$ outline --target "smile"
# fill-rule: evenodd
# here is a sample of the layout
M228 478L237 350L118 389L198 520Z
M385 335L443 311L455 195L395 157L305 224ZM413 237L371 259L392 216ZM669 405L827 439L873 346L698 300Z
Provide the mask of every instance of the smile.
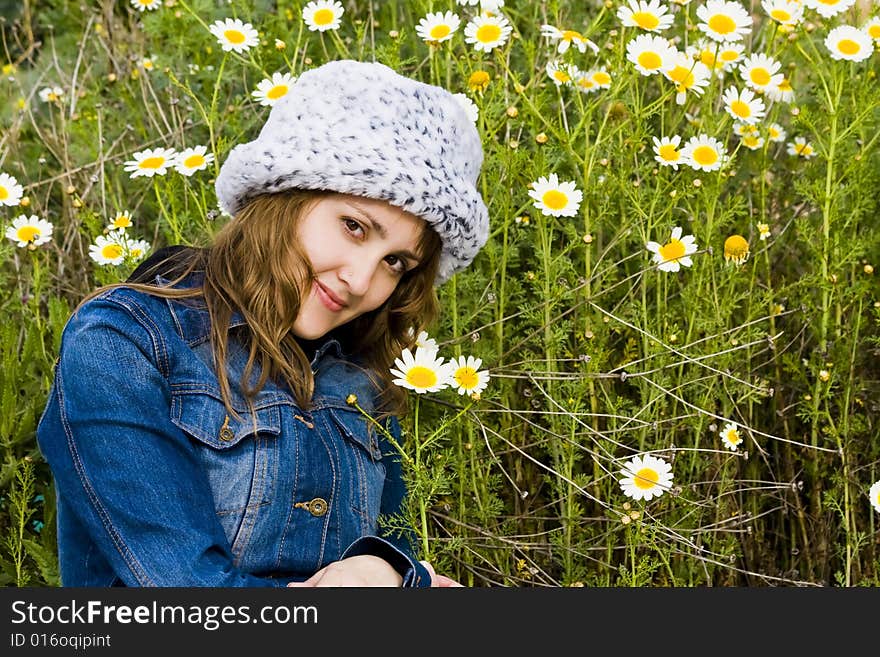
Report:
M317 296L324 306L329 310L333 312L338 312L347 307L336 296L316 280L314 286Z

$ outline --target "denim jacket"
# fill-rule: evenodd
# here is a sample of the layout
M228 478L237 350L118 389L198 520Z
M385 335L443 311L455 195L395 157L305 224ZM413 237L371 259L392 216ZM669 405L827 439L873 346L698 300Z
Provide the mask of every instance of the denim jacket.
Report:
M386 559L403 577L404 587L428 587L432 578L411 551L410 536L378 527L379 514L397 514L406 493L397 449L346 398L355 393L359 405L372 415L376 388L332 338L318 348L311 362L316 386L311 410L301 410L287 387L268 381L257 396L251 413L238 386L248 354L240 343L230 338L227 373L239 419L227 414L212 366L208 315L202 299L169 300L122 287L106 292L84 304L66 324L49 399L37 429L38 446L52 469L58 496L58 543L62 582L67 586L281 586L305 579L330 562L366 553ZM393 416L384 425L399 444L401 426ZM245 323L234 313L229 331Z

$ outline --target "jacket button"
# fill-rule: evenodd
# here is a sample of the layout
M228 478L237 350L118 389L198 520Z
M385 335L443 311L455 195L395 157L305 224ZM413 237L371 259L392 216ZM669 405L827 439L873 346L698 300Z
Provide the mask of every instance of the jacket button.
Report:
M318 517L325 515L328 509L328 503L322 498L315 498L309 502L307 507L309 511L313 516Z
M234 432L227 427L223 427L220 432L219 435L220 440L226 442L231 441L234 437Z

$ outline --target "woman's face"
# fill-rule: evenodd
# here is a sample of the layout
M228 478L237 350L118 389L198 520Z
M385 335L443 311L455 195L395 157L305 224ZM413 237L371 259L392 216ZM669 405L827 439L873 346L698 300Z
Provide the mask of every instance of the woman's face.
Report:
M296 230L298 240L313 267L315 278L303 301L293 328L294 335L303 339L315 339L365 313L376 309L388 299L405 272L417 266L420 262L416 250L425 222L414 215L385 202L352 195L335 194L322 197L301 217Z

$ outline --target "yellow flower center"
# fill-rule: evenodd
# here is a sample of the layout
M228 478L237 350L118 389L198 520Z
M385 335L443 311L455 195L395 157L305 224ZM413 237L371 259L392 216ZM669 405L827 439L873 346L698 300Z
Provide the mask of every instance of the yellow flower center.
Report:
M41 235L41 231L37 227L28 225L22 227L17 230L17 236L19 241L27 242L31 242Z
M143 6L148 7L155 1L153 0L138 0L138 3Z
M597 85L595 83L592 79L586 77L582 77L577 80L578 85L586 89L590 89Z
M837 5L840 1L841 0L817 0L821 3L829 6L833 6Z
M749 135L743 139L743 143L748 147L752 149L757 148L760 144L760 136Z
M673 144L665 144L659 148L659 156L666 161L670 162L674 162L680 160L680 153Z
M130 250L130 254L132 257L136 259L140 257L143 253L142 249L135 247Z
M700 61L708 67L712 67L715 63L715 56L713 52L709 50L702 50L700 53Z
M787 10L777 8L770 12L771 17L780 22L785 22L790 20L792 16Z
M485 89L488 85L490 81L490 75L485 71L481 70L477 70L469 76L468 84L470 88L475 90L480 89Z
M659 478L658 472L652 468L642 468L634 475L634 483L636 487L645 490L653 488L657 485Z
M784 78L779 84L777 88L779 92L786 92L793 91L789 80Z
M736 23L731 17L721 14L716 14L709 19L708 26L715 32L719 34L729 34L735 31L736 27Z
M803 143L805 144L798 144L795 148L797 153L803 156L807 156L813 153L813 149L809 144Z
M571 30L566 30L562 32L561 40L566 41L570 41L574 40L583 41L584 38L579 32Z
M155 157L150 157L143 160L138 165L140 169L158 169L163 165L165 161L165 157L153 156Z
M704 145L695 148L692 155L695 161L704 166L707 166L715 163L718 159L718 154L713 147Z
M430 31L430 36L435 40L439 40L449 35L450 33L450 27L444 24L433 26L433 28Z
M848 55L852 55L856 54L860 51L860 47L858 43L852 40L848 39L842 39L838 44L838 49L844 54Z
M454 375L454 378L459 387L470 390L476 387L479 381L477 371L472 368L466 366L458 368Z
M231 43L236 44L240 44L245 42L246 37L241 31L237 30L225 30L224 33L224 37Z
M205 157L199 154L192 154L183 161L183 165L188 168L193 168L201 166L205 163Z
M867 32L870 37L874 39L880 39L880 23L876 23L869 26Z
M568 200L565 194L557 190L549 190L543 195L542 200L545 206L553 210L558 210L564 208L567 204Z
M314 23L321 26L328 25L332 23L334 19L334 14L332 10L324 8L325 9L320 9L314 13L313 18Z
M719 56L722 61L726 63L730 63L736 61L739 57L739 52L735 50L725 50L720 52Z
M725 432L724 439L733 445L738 445L741 439L737 430L736 429L732 429Z
M477 40L482 43L489 43L497 41L500 37L501 33L501 28L494 24L484 24L477 30L476 35Z
M771 139L775 139L779 137L780 133L777 129L772 126L768 128L768 134Z
M108 244L101 248L101 255L108 260L112 260L118 258L123 255L123 250L121 246L117 244Z
M655 52L646 51L638 55L638 63L644 68L648 70L653 70L659 68L662 64L662 58Z
M679 90L685 90L694 85L695 77L690 69L680 65L676 65L668 74L670 79L678 84Z
M120 216L114 219L113 224L114 228L126 228L131 226L131 222L129 218L125 216Z
M756 84L761 86L765 86L769 84L771 80L771 76L769 72L765 69L761 68L755 68L750 71L750 77L752 81Z
M740 100L734 100L730 105L731 111L739 117L744 119L751 117L751 109L748 103L746 103Z
M611 80L611 76L607 73L603 71L599 71L594 73L592 77L593 81L600 85L606 84L610 84Z
M431 369L425 366L415 365L406 373L406 381L411 385L417 388L421 388L425 389L433 387L437 382L437 374Z
M749 255L749 246L747 241L741 235L732 235L726 239L724 245L724 256L726 260L731 260L740 261Z
M571 78L565 71L559 70L555 70L553 73L553 77L558 81L564 83L570 82Z
M674 238L668 243L660 247L659 252L665 262L670 262L675 261L686 255L686 248L683 242Z
M288 93L289 87L283 84L281 85L276 85L269 90L266 95L267 99L276 100L284 96Z
M632 15L632 19L641 29L651 30L655 28L659 25L659 18L652 13L646 12L634 12Z
M10 194L6 187L2 186L0 186L0 201L5 200L9 198Z

